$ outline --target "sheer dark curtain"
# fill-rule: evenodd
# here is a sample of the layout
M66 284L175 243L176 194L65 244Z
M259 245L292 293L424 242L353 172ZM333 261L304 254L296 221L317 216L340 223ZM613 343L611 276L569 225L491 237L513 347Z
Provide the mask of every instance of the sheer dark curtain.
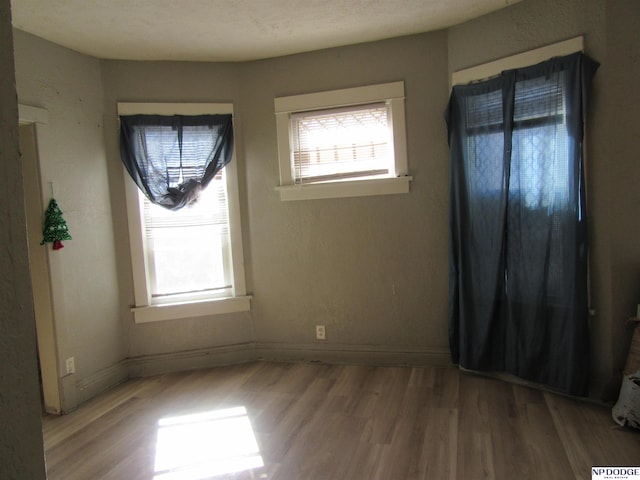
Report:
M232 114L222 115L171 116L151 115L129 115L120 117L120 152L123 163L134 181L151 202L172 210L177 210L195 201L199 193L232 158L233 148L233 135Z
M580 52L526 68L502 72L501 76L482 82L453 88L447 112L448 136L450 151L450 261L449 318L450 346L454 362L467 370L507 372L573 395L586 395L588 387L589 367L587 268L587 235L583 154L583 125L588 84L599 65Z

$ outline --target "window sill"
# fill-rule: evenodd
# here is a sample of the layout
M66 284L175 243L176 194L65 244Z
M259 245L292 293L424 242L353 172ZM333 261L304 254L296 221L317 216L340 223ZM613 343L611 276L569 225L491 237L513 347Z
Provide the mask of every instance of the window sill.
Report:
M409 185L413 178L410 176L401 176L403 177L362 180L322 183L299 185L288 185L275 187L280 194L281 201L321 199L396 194L409 193Z
M202 301L135 307L131 309L136 324L178 319L249 311L251 296L240 296Z

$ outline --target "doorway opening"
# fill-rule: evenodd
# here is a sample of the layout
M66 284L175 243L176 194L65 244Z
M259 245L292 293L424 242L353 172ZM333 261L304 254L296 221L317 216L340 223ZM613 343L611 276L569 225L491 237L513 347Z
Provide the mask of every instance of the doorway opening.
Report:
M24 108L20 105L20 142L25 205L30 274L31 278L36 326L38 358L43 408L44 412L52 414L60 414L62 410L61 393L58 371L58 358L49 269L48 252L46 248L40 245L44 213L37 142L37 124L43 123L42 118L46 118L46 111L32 107Z

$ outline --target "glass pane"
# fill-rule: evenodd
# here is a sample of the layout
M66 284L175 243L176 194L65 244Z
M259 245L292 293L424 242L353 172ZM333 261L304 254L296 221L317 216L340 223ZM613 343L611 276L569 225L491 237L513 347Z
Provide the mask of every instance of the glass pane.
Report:
M142 133L141 140L145 143L139 147L146 153L142 158L150 161L144 165L155 179L162 179L167 182L170 187L176 187L187 179L192 178L200 178L204 175L205 167L215 148L218 138L218 132L208 125L201 126L182 126L182 144L180 145L178 138L178 131L173 126L142 126L138 127Z
M201 194L199 200L194 204L177 211L172 211L152 204L145 199L144 213L145 223L145 250L149 272L151 293L153 297L209 291L213 294L231 290L231 278L230 243L226 189L226 181L223 169Z
M297 114L292 117L294 137L293 156L294 177L298 183L308 181L324 181L363 176L382 176L389 175L391 134L389 123L387 106L384 103Z
M228 243L227 228L211 225L190 227L158 229L154 236L151 244L153 267L154 271L152 293L155 296L224 288L230 287L225 277L225 264L224 253L227 249Z

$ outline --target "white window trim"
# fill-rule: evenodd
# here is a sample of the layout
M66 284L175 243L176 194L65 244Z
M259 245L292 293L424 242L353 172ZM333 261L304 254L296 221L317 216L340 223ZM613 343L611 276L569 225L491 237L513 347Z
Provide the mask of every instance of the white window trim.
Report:
M141 203L139 199L141 192L124 167L125 188L134 289L135 306L131 308L135 323L141 323L249 311L251 297L246 294L243 248L239 202L237 167L235 152L232 161L225 167L226 173L229 216L233 269L233 296L229 297L161 304L152 304L147 282L148 272L143 248ZM118 115L150 114L167 115L233 114L233 104L203 103L118 103Z
M503 71L526 67L549 60L550 58L569 55L578 52L584 52L584 36L578 36L570 39L499 59L472 67L452 72L450 80L450 87L457 85L464 85L472 82L485 80L500 74ZM587 165L587 152L586 147L587 143L586 141L582 143L584 150L583 159L585 166L585 182L588 180L587 175L588 170ZM585 141L587 133L585 130Z
M457 85L464 85L473 82L485 80L500 74L503 71L526 67L549 60L550 58L569 55L584 51L584 36L578 36L573 38L510 56L501 58L494 61L482 64L472 67L452 72L450 80L450 87ZM585 182L588 182L587 173L589 170L587 167L587 153L586 149L587 141L583 142L583 158L585 170L584 172ZM588 274L587 280L590 285L590 278ZM590 309L590 315L593 315L593 309ZM585 140L588 132L585 131Z
M582 51L584 47L584 39L582 35L571 39L549 45L486 63L473 67L453 72L451 78L451 85L461 85L476 81L487 79L499 74L503 71L530 66L548 60L553 57L563 56Z
M412 177L408 175L408 167L406 143L405 105L404 81L390 83L275 98L274 103L276 119L280 176L280 185L276 187L282 201L333 198L408 193ZM342 107L377 102L385 102L391 105L394 142L395 177L389 178L362 179L333 182L302 184L294 184L291 169L290 132L290 115L299 112Z

